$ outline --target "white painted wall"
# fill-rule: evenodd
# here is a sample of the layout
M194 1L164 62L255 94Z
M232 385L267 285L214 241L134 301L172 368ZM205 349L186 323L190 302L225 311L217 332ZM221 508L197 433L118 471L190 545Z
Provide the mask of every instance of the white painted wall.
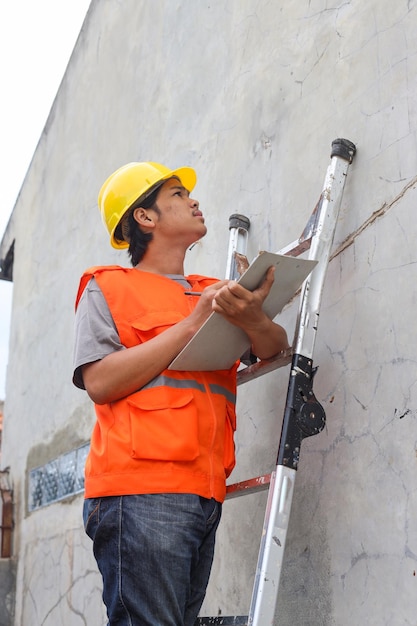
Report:
M320 194L333 139L342 135L357 144L358 153L350 170L325 289L314 363L319 366L314 388L327 413L327 429L303 444L276 618L276 625L341 626L364 623L374 626L415 626L417 611L416 383L415 332L417 129L417 9L415 0L350 0L275 0L96 0L91 7L0 248L2 257L16 237L12 320L2 458L11 468L16 504L17 599L15 625L70 626L104 623L98 573L81 526L82 496L27 514L28 471L87 441L94 414L86 395L71 386L73 303L80 274L88 265L128 261L124 253L111 252L96 206L97 192L105 178L117 167L132 160L156 160L173 167L187 164L196 168L199 178L195 193L206 216L209 235L188 254L187 270L224 276L230 213L240 212L252 219L248 256L252 258L261 248L275 251L299 236ZM244 615L248 610L264 511L265 493L225 504L211 584L204 607L204 614ZM289 369L265 376L239 389L238 461L234 481L272 470L275 460ZM296 312L296 302L280 318L292 335Z

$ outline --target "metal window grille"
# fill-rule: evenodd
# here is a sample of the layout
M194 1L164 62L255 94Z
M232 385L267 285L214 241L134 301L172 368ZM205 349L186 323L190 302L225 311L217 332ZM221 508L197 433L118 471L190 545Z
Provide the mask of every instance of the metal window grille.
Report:
M84 490L84 468L85 462L89 449L89 443L62 455L42 466L37 467L30 471L29 477L28 506L29 511L33 511L37 509L81 492Z

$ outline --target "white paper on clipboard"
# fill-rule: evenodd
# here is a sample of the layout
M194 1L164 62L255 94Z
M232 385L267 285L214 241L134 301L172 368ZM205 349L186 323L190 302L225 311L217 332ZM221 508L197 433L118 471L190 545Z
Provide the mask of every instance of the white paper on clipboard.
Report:
M249 338L243 330L225 320L220 314L213 312L193 337L172 362L167 369L185 371L208 371L226 369L230 368L250 346ZM263 309L270 319L274 318L291 299L295 294L305 279L315 266L318 261L302 259L266 252L261 252L238 281L242 286L252 291L260 285L269 267L276 266L274 282L270 292L263 305Z

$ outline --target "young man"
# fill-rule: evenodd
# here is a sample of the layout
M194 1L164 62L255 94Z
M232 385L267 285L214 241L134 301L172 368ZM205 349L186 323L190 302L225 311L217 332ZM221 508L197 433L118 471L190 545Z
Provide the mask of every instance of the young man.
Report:
M213 558L215 534L220 518L226 480L235 464L233 438L235 425L236 365L229 370L209 372L186 372L166 369L214 310L245 331L252 342L252 352L260 358L268 358L289 347L285 329L269 320L261 308L274 280L272 267L259 288L251 293L233 281L219 280L198 275L184 276L183 262L188 247L206 234L205 221L198 202L189 196L197 181L194 170L186 167L174 170L152 162L128 164L110 175L99 193L99 205L113 248L128 248L133 268L114 266L92 268L83 274L77 298L74 384L86 390L95 404L97 418L85 471L84 521L86 532L93 540L94 554L103 578L103 595L110 625L151 626L194 626L205 594ZM198 298L185 292L202 293Z

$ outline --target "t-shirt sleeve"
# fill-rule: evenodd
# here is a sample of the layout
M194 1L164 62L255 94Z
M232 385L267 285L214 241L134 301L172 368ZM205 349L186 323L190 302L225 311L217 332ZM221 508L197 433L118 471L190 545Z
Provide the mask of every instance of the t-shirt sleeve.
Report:
M103 293L93 277L87 285L82 295L77 308L75 319L74 369L73 380L74 385L81 389L85 389L82 374L82 366L99 360L111 353L126 348L121 344L119 335Z

